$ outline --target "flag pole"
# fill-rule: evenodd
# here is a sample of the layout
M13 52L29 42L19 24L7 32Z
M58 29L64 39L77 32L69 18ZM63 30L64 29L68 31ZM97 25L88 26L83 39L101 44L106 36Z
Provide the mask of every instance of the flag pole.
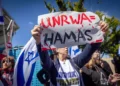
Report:
M8 35L8 42L11 42L11 36L12 36L12 32L13 30L12 30L13 29L13 20L10 20L10 22L7 28L7 32L9 30L9 32L7 34ZM12 26L12 29L11 29ZM9 30L10 29L10 30Z
M13 20L11 19L9 24L7 28L7 32L9 30L9 32L7 33L8 40L7 41L5 40L6 43L6 51L7 51L7 56L9 56L9 43L11 43L12 32L13 32ZM6 34L5 37L6 37ZM10 29L10 30L9 30Z
M13 20L11 19L9 24L7 28L8 31L9 29L9 28Z
M12 19L9 24L7 28L7 30L9 29L9 31L7 35L8 36L8 40L7 40L7 48L10 49L12 48L12 33L13 33L13 26L14 26L14 21ZM10 29L9 28L10 28Z

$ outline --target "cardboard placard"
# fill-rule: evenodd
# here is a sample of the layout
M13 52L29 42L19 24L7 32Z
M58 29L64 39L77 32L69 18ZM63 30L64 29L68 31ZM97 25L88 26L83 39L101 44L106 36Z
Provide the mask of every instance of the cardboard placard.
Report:
M68 11L64 11L62 12L56 12L42 15L38 16L38 24L41 26L42 30L41 37L41 41L42 47L47 49L52 48L57 48L68 47L76 45L83 45L87 43L94 43L101 42L105 39L103 37L103 33L100 29L98 25L98 24L100 20L98 16L94 13L90 12L82 12Z

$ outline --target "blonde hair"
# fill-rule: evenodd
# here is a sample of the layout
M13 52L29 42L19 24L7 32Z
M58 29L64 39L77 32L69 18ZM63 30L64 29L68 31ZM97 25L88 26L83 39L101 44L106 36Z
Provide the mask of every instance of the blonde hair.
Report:
M92 58L91 58L88 63L87 62L85 66L88 68L92 68L95 63L94 59Z

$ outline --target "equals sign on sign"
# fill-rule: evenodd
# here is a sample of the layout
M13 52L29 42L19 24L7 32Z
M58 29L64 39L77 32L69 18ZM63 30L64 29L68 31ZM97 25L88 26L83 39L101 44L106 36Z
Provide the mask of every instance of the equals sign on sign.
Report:
M95 18L95 16L90 16L90 19L94 20Z

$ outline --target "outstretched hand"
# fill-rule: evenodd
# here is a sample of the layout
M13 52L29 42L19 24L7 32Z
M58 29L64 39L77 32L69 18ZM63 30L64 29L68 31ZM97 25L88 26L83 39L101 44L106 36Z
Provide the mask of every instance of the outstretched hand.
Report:
M109 76L109 79L108 79L110 83L117 83L115 82L120 81L120 74L115 73L115 74Z
M103 21L100 21L99 24L101 31L103 31L105 34L107 32L108 28L109 27L107 23Z

